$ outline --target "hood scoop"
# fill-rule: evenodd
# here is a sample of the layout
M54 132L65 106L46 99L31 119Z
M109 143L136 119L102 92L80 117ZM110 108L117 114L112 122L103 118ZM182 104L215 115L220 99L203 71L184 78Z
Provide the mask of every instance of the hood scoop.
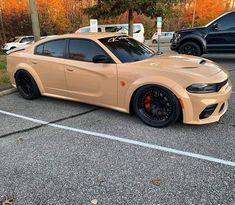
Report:
M186 69L191 69L198 68L198 66L184 66L181 68ZM202 60L198 63L201 65L203 65L207 63L207 61L203 59L204 60Z

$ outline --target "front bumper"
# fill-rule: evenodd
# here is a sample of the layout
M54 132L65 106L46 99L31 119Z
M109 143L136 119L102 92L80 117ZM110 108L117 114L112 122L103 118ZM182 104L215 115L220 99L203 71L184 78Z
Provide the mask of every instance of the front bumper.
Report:
M224 115L228 108L228 100L231 95L232 91L232 85L230 81L228 81L228 83L223 87L222 87L220 91L216 93L200 94L198 94L188 93L189 98L185 99L182 99L185 106L184 111L183 109L184 115L184 123L189 124L206 124L215 122L219 121L222 116ZM214 104L215 109L207 116L207 114L203 117L202 117L208 107L211 112L211 106L212 108Z

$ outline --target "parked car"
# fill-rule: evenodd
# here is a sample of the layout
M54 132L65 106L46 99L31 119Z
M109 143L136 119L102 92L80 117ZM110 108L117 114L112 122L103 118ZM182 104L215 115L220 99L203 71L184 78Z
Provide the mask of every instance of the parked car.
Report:
M128 35L128 24L112 24L110 25L98 25L98 32L114 32ZM143 24L139 23L137 23L133 25L133 38L143 43L145 41L144 32L145 32ZM86 26L88 27L83 27L77 30L76 33L83 32L90 32L90 26Z
M4 46L3 44L2 50L5 52L10 51L8 50L14 49L19 47L23 47L28 44L34 40L34 36L19 36L15 37L12 41L7 43Z
M168 56L158 55L148 47L132 38L121 34L103 33L80 33L78 34L69 34L45 39L38 42L22 51L16 51L7 55L7 67L12 84L16 87L23 98L30 100L37 98L41 95L77 101L96 105L109 108L126 113L134 113L145 123L151 126L158 127L162 127L170 125L176 122L182 114L184 123L193 124L204 124L218 121L228 108L228 100L232 91L232 86L227 73L221 68L212 62L203 58L177 55Z
M187 54L192 55L199 56L206 53L235 53L235 12L228 12L217 18L205 26L203 27L185 29L178 31L174 34L171 46L171 49L176 51L182 54Z
M160 42L165 43L170 43L173 37L174 32L162 32L160 36ZM152 39L152 43L154 44L158 43L158 34L157 32L153 34Z

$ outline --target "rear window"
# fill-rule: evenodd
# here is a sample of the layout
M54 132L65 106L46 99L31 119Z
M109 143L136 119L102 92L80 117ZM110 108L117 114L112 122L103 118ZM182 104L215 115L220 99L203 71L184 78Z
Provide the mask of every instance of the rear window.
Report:
M48 42L47 42L43 44L38 46L35 51L35 54L40 55L48 56L53 57L61 58L64 57L64 53L65 45L66 41L63 39L61 40L55 40Z

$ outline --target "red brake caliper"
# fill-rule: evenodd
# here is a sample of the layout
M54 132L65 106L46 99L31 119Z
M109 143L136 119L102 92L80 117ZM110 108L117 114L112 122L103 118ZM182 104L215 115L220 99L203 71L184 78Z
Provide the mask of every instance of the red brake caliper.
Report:
M146 96L145 101L145 107L146 109L150 109L151 107L151 102L150 102L152 98L150 97L152 96Z

